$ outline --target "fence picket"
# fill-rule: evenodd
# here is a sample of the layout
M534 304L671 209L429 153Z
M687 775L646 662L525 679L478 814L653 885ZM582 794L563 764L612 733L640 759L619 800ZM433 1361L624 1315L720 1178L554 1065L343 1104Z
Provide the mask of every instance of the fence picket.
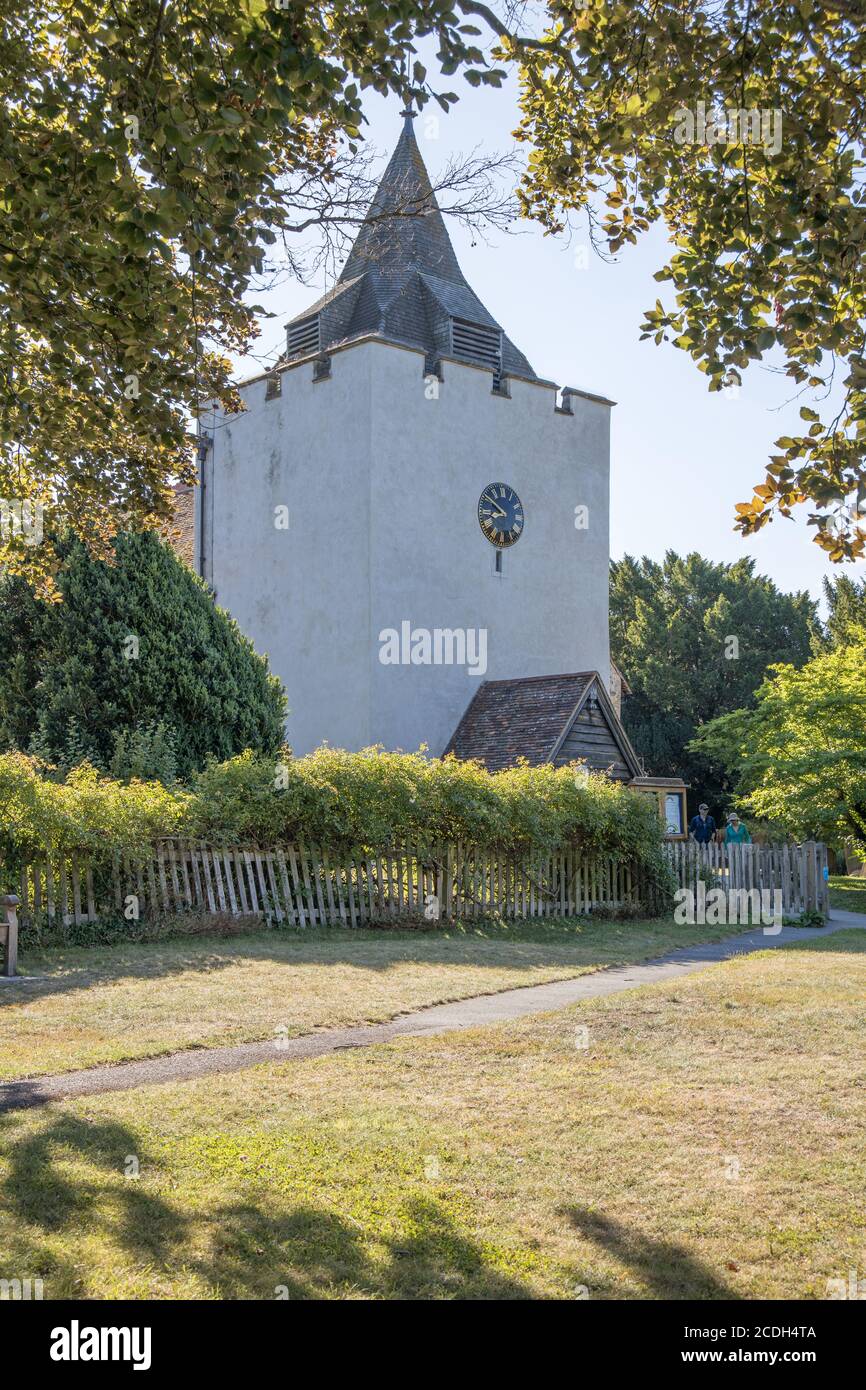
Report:
M194 905L203 907L204 899L197 849L193 841L185 842L184 856L189 858L190 868L192 876L192 890L194 894Z
M54 876L53 867L49 857L46 861L45 873L46 879L47 914L49 922L53 923L55 916L54 883Z
M207 900L209 912L216 913L218 910L210 850L209 846L204 841L197 846L197 864L204 886L205 896Z
M270 902L271 913L275 916L279 924L285 919L279 893L274 866L274 857L272 851L266 851L261 858L257 855L257 861L259 865L261 878L267 875L267 888L266 892Z
M224 913L227 911L227 902L223 879L223 875L219 853L215 849L211 851L211 866L213 871L220 911Z
M291 878L299 924L303 929L307 924L307 916L302 886L298 866L296 852L294 846L289 846L288 850Z
M32 865L33 887L33 922L37 929L41 926L42 905L42 865L39 860Z
M369 857L365 857L364 861L367 883L367 889L369 918L371 922L376 919L378 910L377 905L379 897L379 887L377 882L374 888L373 863Z
M177 842L177 850L184 895L186 905L189 910L193 907L193 901L187 862L188 857L187 848L185 842L181 840Z
M346 894L348 901L351 927L355 928L358 924L353 888L351 859L345 859L345 876Z
M158 911L158 899L155 873L153 855L149 854L147 862L147 878L149 893L149 901L151 905L151 910L155 912Z
M164 851L164 845L161 841L157 847L157 857L159 881L162 898L163 909L167 912L170 910L169 896L166 875Z
M225 849L221 856L223 866L228 897L229 908L232 915L236 917L240 915L235 887L232 859L232 854Z
M274 915L275 909L271 899L270 887L267 878L260 848L255 846L252 852L252 860L256 878L261 910L267 917Z
M338 915L335 905L333 890L332 877L327 851L320 847L317 851L321 867L325 888L325 893L327 904L328 924L332 925L336 923Z
M171 891L174 892L174 902L175 908L180 908L184 905L181 901L181 879L178 875L178 857L175 851L174 843L170 840L168 843L168 868L171 874Z
M284 852L281 848L276 850L276 859L280 882L282 889L286 915L290 925L295 926L297 922L297 916L292 898Z

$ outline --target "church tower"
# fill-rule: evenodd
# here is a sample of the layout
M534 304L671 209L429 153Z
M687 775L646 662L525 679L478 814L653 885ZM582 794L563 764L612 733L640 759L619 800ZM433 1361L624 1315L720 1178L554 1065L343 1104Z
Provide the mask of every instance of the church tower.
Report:
M460 269L415 138L411 113L404 113L403 132L335 288L287 325L287 352L274 369L241 385L244 413L209 419L196 501L196 567L286 685L290 709L286 736L298 755L324 742L354 750L372 744L442 754L484 684L597 672L603 699L608 688L609 400L540 378L470 287ZM508 284L502 283L503 314L507 314ZM544 705L544 681L533 698Z

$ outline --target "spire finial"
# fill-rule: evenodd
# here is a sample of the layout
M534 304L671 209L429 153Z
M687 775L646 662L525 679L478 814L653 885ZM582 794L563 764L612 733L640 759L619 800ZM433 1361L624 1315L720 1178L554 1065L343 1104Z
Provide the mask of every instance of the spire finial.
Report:
M403 108L400 113L403 116L405 123L414 120L416 114L412 108L412 92L410 84L410 50L407 48L404 53L403 60L403 65L404 97L405 103Z

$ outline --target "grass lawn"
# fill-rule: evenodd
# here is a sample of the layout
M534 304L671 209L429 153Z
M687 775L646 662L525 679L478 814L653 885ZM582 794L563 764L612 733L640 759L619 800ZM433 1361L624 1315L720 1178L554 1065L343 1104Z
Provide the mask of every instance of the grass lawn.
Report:
M853 930L727 962L680 980L473 1032L422 1038L175 1085L90 1098L0 1117L0 1277L43 1277L46 1297L275 1298L279 1289L292 1298L824 1298L828 1280L864 1268L866 1167L866 1035L863 1028L866 932Z
M445 931L312 929L305 931L275 931L232 937L197 937L135 944L28 951L20 960L18 969L42 978L0 985L0 1080L39 1075L178 1050L266 1038L284 1028L288 1037L322 1028L381 1021L425 1005L578 975L604 966L634 962L692 942L731 934L736 928L681 927L669 920L623 923L572 921L482 926L475 923Z
M830 899L831 907L843 910L866 913L866 878L842 876L831 876L829 880L830 888Z

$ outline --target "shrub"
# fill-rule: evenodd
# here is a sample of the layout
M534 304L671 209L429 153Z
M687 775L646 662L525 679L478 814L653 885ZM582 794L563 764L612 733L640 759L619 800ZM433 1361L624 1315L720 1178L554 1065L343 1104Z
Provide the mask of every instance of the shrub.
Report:
M189 796L154 781L124 784L101 775L87 763L73 770L65 780L55 780L55 770L26 755L13 753L0 756L0 857L8 870L41 853L77 849L87 850L97 858L111 857L115 852L135 857L143 853L156 837L178 833Z
M15 863L41 849L87 848L98 858L143 854L157 837L176 835L222 843L281 844L301 839L337 852L352 847L414 846L423 853L455 840L526 859L571 844L587 854L612 854L640 865L661 892L670 888L661 850L663 831L652 803L604 777L564 768L520 766L491 775L478 763L369 749L356 753L324 747L301 759L267 757L248 751L222 763L213 762L194 778L191 790L169 789L155 781L118 782L84 764L62 781L50 767L18 753L0 756L0 853Z
M247 753L222 764L212 764L196 777L184 819L190 835L225 841L251 839L264 843L304 839L336 849L360 845L414 844L425 850L445 842L460 840L503 852L521 854L549 851L562 844L576 844L589 853L611 852L650 863L661 863L661 827L652 804L602 775L575 775L575 768L525 765L491 774L479 763L370 749L355 753L324 747L302 758L280 761Z
M116 562L111 565L90 556L78 540L57 541L59 603L45 603L19 578L0 580L0 747L17 748L68 770L85 759L98 769L121 776L188 777L211 757L225 759L249 747L276 754L284 736L285 696L281 685L230 616L215 605L206 587L157 536L150 533L120 534L114 541Z
M114 736L114 746L108 773L114 778L123 781L138 780L157 780L165 784L175 782L177 774L177 739L174 729L163 722L149 721L137 724L132 728L118 730Z

